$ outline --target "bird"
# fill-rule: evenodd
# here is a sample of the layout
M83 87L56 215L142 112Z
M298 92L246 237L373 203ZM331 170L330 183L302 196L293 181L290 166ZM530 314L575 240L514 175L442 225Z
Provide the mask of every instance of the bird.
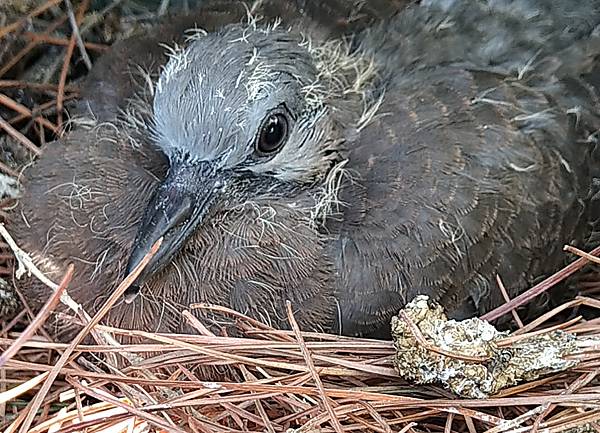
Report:
M501 276L511 297L525 290L535 279L555 271L564 261L563 244L584 245L593 231L600 110L600 2L521 0L424 0L417 4L384 6L360 22L345 18L328 25L331 15L310 12L310 2L266 2L209 9L191 18L197 25L184 34L180 24L137 40L122 41L96 63L83 87L69 134L45 147L40 158L23 172L22 195L7 227L18 243L49 278L58 280L71 262L76 268L68 293L94 314L125 275L132 271L159 238L163 243L132 286L104 318L110 325L156 332L192 332L180 314L194 303L220 304L280 328L288 327L285 306L289 300L301 329L360 336L384 336L392 316L419 293L441 302L450 316L459 319L483 313L505 302L495 278ZM25 298L37 309L49 297L49 289L31 277L18 285ZM194 313L218 325L220 318L194 309Z

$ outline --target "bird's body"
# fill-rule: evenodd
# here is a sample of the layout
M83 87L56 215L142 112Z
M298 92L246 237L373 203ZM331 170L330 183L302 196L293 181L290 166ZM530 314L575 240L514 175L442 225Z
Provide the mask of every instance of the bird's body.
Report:
M454 1L424 2L364 31L353 30L352 42L307 16L278 25L232 24L205 35L196 32L185 49L175 50L149 93L117 80L123 69L108 55L88 81L82 103L97 118L91 128L78 127L61 141L50 144L36 164L25 172L24 194L10 228L20 244L52 278L59 279L69 261L76 265L70 295L94 312L158 237L164 236L167 244L138 284L107 316L113 325L163 331L185 331L180 314L190 303L219 303L279 326L285 326L284 302L290 300L302 327L363 335L386 327L391 316L415 295L424 293L440 300L454 317L473 315L498 305L503 299L493 280L499 273L512 295L524 289L535 278L558 269L564 243L585 243L593 218L589 215L595 166L593 156L600 124L597 58L599 51L600 2L593 0L584 5L526 0L482 3ZM22 289L33 303L44 303L49 290L31 279ZM149 55L137 61L149 68ZM129 114L117 119L118 108ZM283 143L275 139L284 130Z

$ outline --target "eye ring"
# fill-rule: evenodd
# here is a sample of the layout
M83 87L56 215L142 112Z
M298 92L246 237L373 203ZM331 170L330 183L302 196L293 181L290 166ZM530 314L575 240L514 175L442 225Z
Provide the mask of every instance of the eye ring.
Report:
M263 156L271 155L281 149L286 142L289 134L289 124L288 117L280 110L271 113L265 118L260 127L255 146L257 153Z

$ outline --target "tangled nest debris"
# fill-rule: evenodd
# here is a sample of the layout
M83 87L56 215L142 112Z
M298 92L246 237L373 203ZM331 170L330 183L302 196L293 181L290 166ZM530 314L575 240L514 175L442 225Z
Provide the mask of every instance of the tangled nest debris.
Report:
M559 330L537 334L514 340L509 344L502 344L509 332L499 332L489 323L478 318L473 318L462 321L448 320L441 305L429 301L428 296L418 296L403 309L398 316L394 316L391 324L396 352L394 363L400 375L417 383L442 383L458 395L473 398L485 398L508 386L515 385L521 381L531 381L548 374L563 371L576 365L577 361L567 356L577 354L576 336Z
M499 333L476 319L461 324L446 322L440 310L420 299L409 305L394 323L397 347L411 347L411 352L396 351L392 342L300 332L288 310L292 331L280 331L225 308L198 304L189 308L217 309L234 320L240 336L214 335L187 311L181 313L198 332L194 335L160 334L103 327L101 317L91 318L83 313L72 319L84 323L95 339L95 344L56 343L40 327L52 311L52 303L36 317L26 309L13 320L0 319L0 429L9 433L19 431L65 433L75 431L108 432L182 431L203 432L351 432L356 431L393 432L600 432L600 384L597 377L600 364L600 318L585 319L579 313L584 306L598 317L598 283L583 284L580 296L524 325L517 315L516 309L595 259L600 249L592 250L592 256L570 248L583 257L483 318L491 320L512 313L518 329L510 335ZM86 54L93 62L114 40L129 35L156 18L165 0L148 9L128 0L103 1L93 10L88 1L46 0L10 1L0 3L0 145L4 191L2 219L14 201L14 181L21 167L39 154L39 146L61 135L66 119L62 109L77 96L77 80L86 73ZM562 371L548 371L545 357L521 357L524 346L540 351L539 343L557 343L557 363L548 363ZM0 276L10 285L14 274L13 253L6 243L0 245ZM139 336L140 344L117 345L111 335ZM513 367L510 373L500 377L488 358ZM229 372L213 381L203 380L206 370ZM70 277L68 273L54 295L57 303ZM466 337L480 343L473 347L447 335ZM529 364L538 376L518 375ZM437 382L445 377L451 390L464 396L458 397ZM415 385L413 381L429 382L434 379L435 384ZM399 368L410 380L403 379L395 368ZM451 366L455 375L446 374Z

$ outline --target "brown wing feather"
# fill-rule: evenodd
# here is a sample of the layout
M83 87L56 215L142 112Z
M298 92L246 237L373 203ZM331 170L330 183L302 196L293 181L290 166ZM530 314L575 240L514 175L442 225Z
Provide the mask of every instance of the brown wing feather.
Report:
M341 274L340 285L342 310L346 321L344 332L363 332L383 324L408 300L421 292L440 300L453 316L461 317L490 309L503 301L494 281L495 274L500 274L512 295L522 291L535 276L556 270L563 258L560 249L564 243L584 240L585 224L577 225L583 214L582 200L589 192L588 151L579 151L574 137L570 132L567 116L540 91L528 89L497 74L448 67L414 72L399 80L378 117L364 132L349 157L351 166L358 174L364 187L361 206L363 213L348 221L336 249L337 261ZM524 113L538 113L539 123L532 129L525 119Z

